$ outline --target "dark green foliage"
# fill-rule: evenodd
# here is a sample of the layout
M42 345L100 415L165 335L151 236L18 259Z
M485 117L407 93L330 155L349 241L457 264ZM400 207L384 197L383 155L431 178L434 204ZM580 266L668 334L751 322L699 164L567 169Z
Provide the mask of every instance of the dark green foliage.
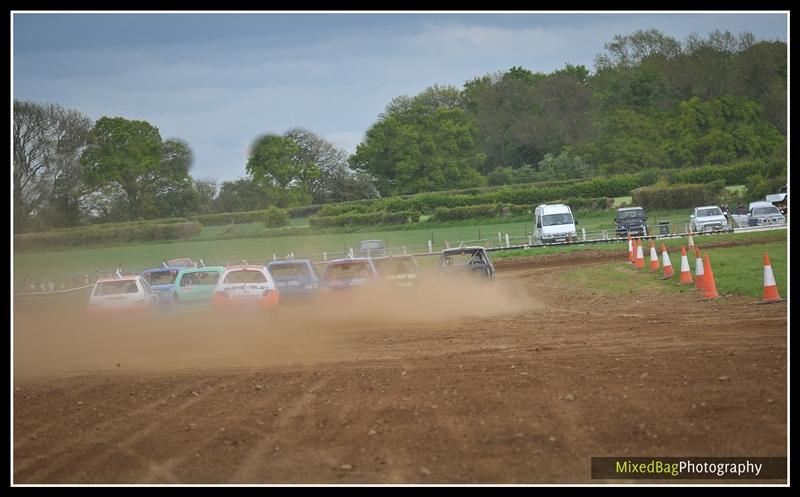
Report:
M718 203L724 184L720 181L704 184L694 184L644 187L636 189L632 192L633 204L648 209L668 209L691 208L698 206Z
M391 225L403 224L417 221L419 217L419 211L410 211L386 212L373 212L358 214L343 214L335 216L316 216L309 219L310 227L316 227L347 226L362 226L384 224L393 224Z
M315 204L311 205L299 207L295 207L288 209L288 213L290 218L299 218L308 216L316 214L325 206L321 204Z
M22 234L14 236L14 251L21 252L33 250L46 250L63 249L82 246L109 245L122 244L136 242L190 238L200 232L201 224L194 222L176 222L164 223L142 222L101 225L96 225L37 233Z
M209 226L233 224L240 224L256 222L266 222L268 227L278 227L288 224L288 213L285 209L281 209L274 207L270 207L266 209L253 211L220 213L210 214L192 217L193 220Z

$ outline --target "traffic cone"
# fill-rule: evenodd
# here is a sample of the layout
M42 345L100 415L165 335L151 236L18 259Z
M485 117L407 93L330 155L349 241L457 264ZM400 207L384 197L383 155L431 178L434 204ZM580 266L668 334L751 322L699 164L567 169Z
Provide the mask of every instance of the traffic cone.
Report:
M633 242L630 234L629 232L627 236L628 246L628 263L632 265L635 261L635 255Z
M693 235L692 232L691 227L689 227L688 232L688 242L687 244L689 248L689 250L693 249L695 246L693 239Z
M641 241L640 239L636 244L636 251L637 249L636 259L634 265L634 267L641 269L644 268L644 259Z
M654 242L651 238L650 243L650 267L649 272L657 272L659 268L659 263L657 253Z
M763 277L764 287L764 291L763 298L758 302L761 304L779 302L783 301L779 294L768 255L765 251L764 256L764 273Z
M704 257L704 280L703 284L704 288L704 299L715 299L720 297L717 291L713 274L712 268L710 262L709 256L706 254Z
M662 263L663 269L662 280L672 279L674 273L670 258L668 253L664 244L663 243L661 248L662 252Z
M702 291L704 287L704 273L703 260L697 247L695 247L696 256L695 277L695 288L696 288Z
M681 250L681 256L680 279L678 284L684 285L693 283L687 255L686 252L686 247L682 245Z

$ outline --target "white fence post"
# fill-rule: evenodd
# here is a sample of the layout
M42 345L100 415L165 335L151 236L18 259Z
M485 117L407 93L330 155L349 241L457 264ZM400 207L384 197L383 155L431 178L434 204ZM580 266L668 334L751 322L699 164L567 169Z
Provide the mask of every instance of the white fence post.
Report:
M528 245L531 246L533 245L532 235L528 235Z
M406 246L403 246L402 249L403 251L403 255L407 255L407 251Z
M510 244L509 235L507 232L505 235L506 248L510 247Z
M502 244L502 235L499 231L498 233L498 243L501 244Z
M273 253L273 260L274 262L277 258L275 253Z
M428 240L428 253L433 253L432 245L432 241L430 240Z
M606 240L608 240L608 235L606 230L602 230L603 239Z
M354 252L352 247L349 247L348 253L349 253L350 258L354 258Z
M323 252L323 258L324 262L327 262L328 261L327 256L327 252Z
M585 228L582 228L582 240L585 241L586 241L586 233Z

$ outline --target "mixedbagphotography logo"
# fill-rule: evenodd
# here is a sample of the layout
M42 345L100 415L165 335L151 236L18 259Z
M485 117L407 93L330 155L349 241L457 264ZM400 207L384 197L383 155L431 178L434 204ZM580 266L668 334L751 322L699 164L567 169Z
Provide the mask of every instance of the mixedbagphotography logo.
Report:
M787 457L720 457L714 458L702 457L592 457L592 479L737 479L760 480L786 480Z

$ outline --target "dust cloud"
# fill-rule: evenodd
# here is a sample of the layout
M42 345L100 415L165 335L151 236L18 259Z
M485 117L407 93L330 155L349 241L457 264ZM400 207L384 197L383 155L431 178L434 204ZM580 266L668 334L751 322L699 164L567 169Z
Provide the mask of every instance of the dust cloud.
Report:
M375 285L334 292L322 292L311 302L293 302L283 299L278 309L272 311L252 310L221 312L208 307L197 310L164 309L140 316L121 315L91 316L86 313L86 295L30 300L16 300L14 304L14 372L17 377L62 375L101 371L106 372L159 371L181 369L206 369L304 365L360 359L365 340L373 343L376 354L369 358L380 358L383 343L401 341L405 335L417 339L427 331L457 325L466 326L476 320L512 315L531 305L530 298L501 280L489 281L471 277L443 279L429 274L412 287L391 288L385 285Z

